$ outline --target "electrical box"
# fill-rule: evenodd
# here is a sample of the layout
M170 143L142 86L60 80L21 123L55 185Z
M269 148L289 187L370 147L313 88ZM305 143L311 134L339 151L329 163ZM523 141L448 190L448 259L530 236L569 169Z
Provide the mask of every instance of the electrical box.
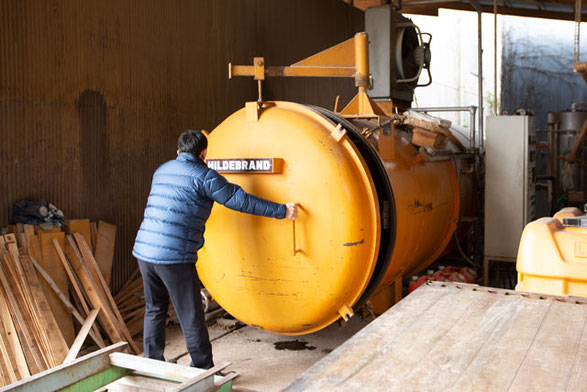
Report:
M486 165L485 182L485 231L484 254L486 268L488 260L505 261L516 261L521 236L525 225L534 219L535 201L535 182L536 134L533 117L526 115L508 115L487 117L486 129L485 156Z
M374 99L390 99L411 102L413 98L414 89L419 86L425 86L431 83L430 64L431 57L430 46L431 35L422 32L412 21L401 14L391 5L368 8L365 12L365 30L368 34L370 42L369 53L370 70L372 79L372 87L368 95ZM418 85L419 76L424 69L428 74L428 83Z

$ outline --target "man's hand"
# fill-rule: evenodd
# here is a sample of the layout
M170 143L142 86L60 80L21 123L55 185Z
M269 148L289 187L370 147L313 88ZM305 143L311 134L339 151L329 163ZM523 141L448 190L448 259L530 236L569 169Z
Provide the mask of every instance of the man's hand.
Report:
M286 214L286 218L290 220L294 220L297 218L298 212L298 208L296 204L294 203L286 203L286 207L287 209Z

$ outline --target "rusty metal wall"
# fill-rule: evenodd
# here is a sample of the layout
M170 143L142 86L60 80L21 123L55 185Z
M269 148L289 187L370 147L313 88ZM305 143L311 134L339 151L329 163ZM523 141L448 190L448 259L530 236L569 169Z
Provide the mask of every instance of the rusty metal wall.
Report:
M267 64L286 65L348 38L363 28L363 14L339 0L205 0L146 1L34 0L0 0L0 226L12 223L12 203L24 199L39 198L51 201L70 218L103 219L118 225L118 232L112 286L116 290L137 266L130 252L137 229L140 224L154 168L175 155L177 135L185 128L211 129L245 102L256 98L256 83L247 79L227 80L227 62L249 64L255 55L265 56ZM263 98L297 101L331 107L337 93L349 100L354 92L353 80L281 80L267 81Z

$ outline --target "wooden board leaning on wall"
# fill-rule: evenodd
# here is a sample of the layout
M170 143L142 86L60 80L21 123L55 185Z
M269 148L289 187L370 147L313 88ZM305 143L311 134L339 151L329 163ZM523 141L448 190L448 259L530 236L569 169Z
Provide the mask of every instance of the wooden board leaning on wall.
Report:
M132 317L127 314L123 317L109 288L109 282L114 253L116 226L102 221L97 224L86 219L67 220L67 232L56 226L47 231L38 226L19 224L2 229L0 236L0 387L75 359L85 343L88 350L103 348L109 343L124 341L129 342L129 351L138 354L142 350L133 339L126 322L133 321L133 330L136 330L137 316L143 314L134 307ZM131 294L135 294L140 285L133 281ZM128 292L123 292L125 299L129 298Z

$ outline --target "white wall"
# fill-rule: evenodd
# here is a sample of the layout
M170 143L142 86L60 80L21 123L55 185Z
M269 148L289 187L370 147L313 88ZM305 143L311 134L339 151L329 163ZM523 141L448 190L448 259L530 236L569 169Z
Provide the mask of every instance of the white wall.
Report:
M477 53L478 31L477 25L478 17L476 12L448 10L440 9L438 17L415 15L408 15L423 32L430 32L433 36L431 46L432 56L431 67L433 82L431 86L416 89L415 99L413 103L414 107L448 106L478 106L478 57ZM482 14L483 82L484 111L487 115L492 109L490 104L494 91L494 84L496 80L494 73L494 22L493 15ZM454 125L469 128L469 113L444 113L437 116L452 120ZM498 32L497 43L498 61L497 66L498 96L500 89L499 83L501 63L502 27L502 16L498 16ZM427 76L421 76L421 82L425 80Z

